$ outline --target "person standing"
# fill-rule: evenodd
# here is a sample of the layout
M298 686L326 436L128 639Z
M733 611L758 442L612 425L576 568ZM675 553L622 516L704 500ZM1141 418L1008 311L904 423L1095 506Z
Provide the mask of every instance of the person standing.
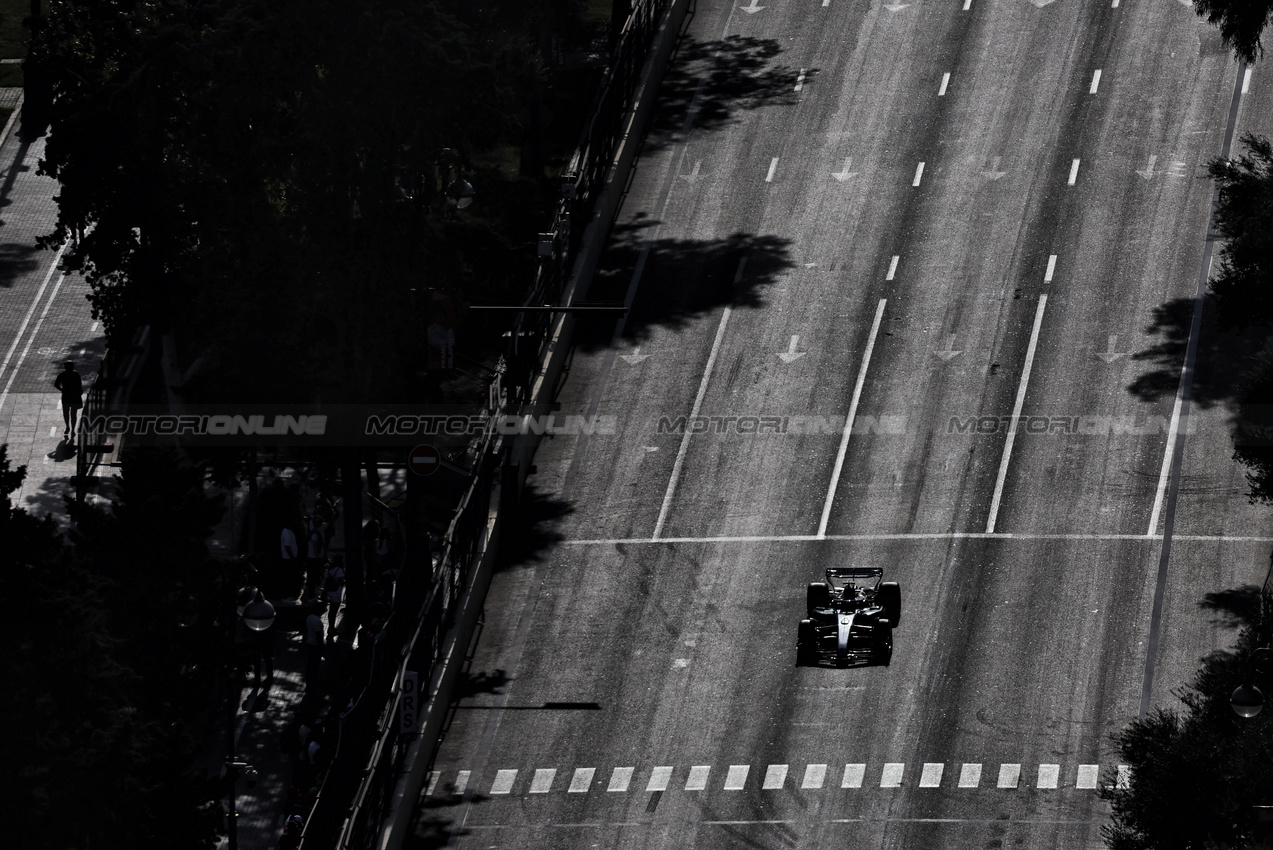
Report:
M309 584L309 591L314 591L320 578L320 568L326 558L326 538L327 524L316 511L307 521L307 548L306 571Z
M317 685L321 665L324 646L324 626L321 615L322 603L314 603L306 620L306 636L305 641L306 657L305 682L307 688Z
M324 592L328 606L328 618L329 640L334 642L337 636L336 627L336 619L342 602L346 576L343 564L343 558L335 556L325 572L323 580Z
M83 385L81 377L75 369L74 361L69 359L64 362L64 371L59 374L54 382L54 387L60 391L62 395L61 402L65 426L65 437L72 437L75 430L78 413L82 406Z

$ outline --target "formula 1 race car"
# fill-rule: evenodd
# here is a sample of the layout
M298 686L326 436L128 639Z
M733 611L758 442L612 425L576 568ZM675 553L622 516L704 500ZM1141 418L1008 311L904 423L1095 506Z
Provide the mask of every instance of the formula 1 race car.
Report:
M882 582L883 569L878 567L827 568L825 582L811 582L807 589L807 618L799 623L797 650L797 666L828 664L843 667L852 664L889 664L893 648L892 633L900 618L900 587L896 582Z

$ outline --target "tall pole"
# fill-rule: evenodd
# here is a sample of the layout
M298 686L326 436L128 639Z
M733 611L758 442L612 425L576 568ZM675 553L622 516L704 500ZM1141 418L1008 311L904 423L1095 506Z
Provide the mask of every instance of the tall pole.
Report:
M236 756L235 752L236 708L238 702L237 671L233 648L235 619L230 620L230 657L227 663L227 690L226 694L227 748L226 773L228 788L228 803L227 824L228 850L238 850L237 835L236 787L237 781ZM232 597L231 612L237 618L233 608L234 602Z

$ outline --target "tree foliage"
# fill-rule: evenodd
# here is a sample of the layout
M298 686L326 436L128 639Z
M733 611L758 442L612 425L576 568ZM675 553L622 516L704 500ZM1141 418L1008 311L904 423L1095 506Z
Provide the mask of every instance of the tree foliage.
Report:
M1161 709L1132 723L1116 737L1122 759L1132 770L1129 788L1104 787L1101 794L1112 803L1112 823L1103 829L1110 850L1217 850L1251 846L1251 807L1273 804L1273 711L1266 711L1254 718L1242 719L1231 710L1230 695L1250 675L1263 692L1273 694L1273 668L1250 664L1253 649L1273 643L1273 614L1268 596L1263 601L1264 615L1257 625L1242 629L1233 652L1216 653L1205 659L1193 682L1177 694L1184 704L1184 711Z
M1253 62L1263 54L1261 35L1273 11L1273 0L1193 0L1197 15L1206 17L1209 23L1218 27L1225 44L1232 49L1237 58L1248 63Z
M213 800L219 791L216 782L196 769L197 746L183 726L146 711L143 682L129 663L126 643L111 633L113 585L60 540L56 527L49 519L38 520L13 505L10 496L22 480L22 469L13 470L0 448L0 536L6 549L0 599L11 639L0 659L0 713L6 733L0 737L0 792L6 805L6 833L31 850L78 848L211 848L222 816Z
M1227 327L1240 327L1273 323L1273 145L1268 138L1247 132L1240 140L1246 150L1233 160L1217 159L1209 164L1209 174L1217 181L1218 201L1214 218L1215 228L1226 241L1221 253L1220 273L1210 281L1221 324Z

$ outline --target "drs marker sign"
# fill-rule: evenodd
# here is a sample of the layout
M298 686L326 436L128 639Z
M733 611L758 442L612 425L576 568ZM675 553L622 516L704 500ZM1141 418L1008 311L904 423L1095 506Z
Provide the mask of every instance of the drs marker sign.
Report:
M419 696L418 691L418 674L414 671L405 671L401 688L400 711L400 734L405 735L418 731Z
M423 444L413 448L408 455L408 466L413 473L425 476L433 474L441 465L441 454L433 445Z

